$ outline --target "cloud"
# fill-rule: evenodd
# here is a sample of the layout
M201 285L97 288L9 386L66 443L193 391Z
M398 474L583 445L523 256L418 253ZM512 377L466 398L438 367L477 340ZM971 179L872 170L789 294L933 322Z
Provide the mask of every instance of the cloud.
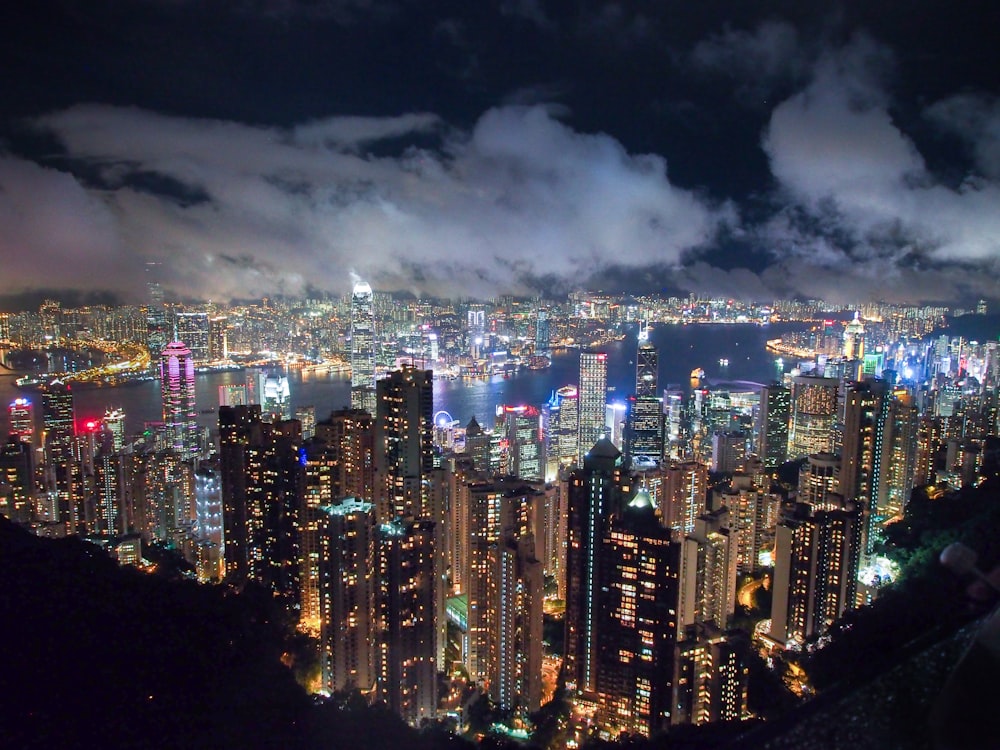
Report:
M982 289L983 285L963 269L996 270L1000 263L1000 185L988 179L969 179L956 189L937 183L911 139L893 121L885 80L891 58L886 49L863 35L818 59L810 84L775 108L761 142L779 187L776 214L756 228L759 243L767 245L785 267L781 273L785 285L803 290L823 284L823 275L858 295L890 296L895 288L915 299L942 299L965 283Z
M736 79L739 83L741 96L746 99L764 98L775 86L799 80L811 66L812 60L803 45L798 32L791 24L776 20L762 21L753 31L728 28L697 43L691 52L690 62L697 69Z
M166 286L181 296L227 297L300 292L308 286L340 292L350 288L352 271L370 280L377 289L414 289L429 294L474 295L532 291L533 280L554 277L571 286L610 266L679 265L688 251L710 244L720 224L736 221L730 206L714 206L695 194L671 185L661 156L630 154L609 135L575 133L544 106L495 108L485 113L470 132L449 131L434 115L417 114L385 119L329 118L286 129L171 117L140 110L98 106L79 106L37 119L35 127L59 139L69 163L84 165L104 182L103 189L85 189L68 174L22 164L72 188L73 199L55 195L46 209L56 214L66 208L81 218L77 234L104 237L76 250L62 235L45 244L32 243L28 217L22 237L35 258L18 272L22 285L41 285L46 258L60 258L67 270L96 266L98 279L119 279L138 294L142 287L138 264L133 271L104 263L121 255L163 262ZM437 148L410 148L388 157L370 150L382 140L427 134L440 139ZM175 191L137 187L134 175L154 175L200 199L179 201ZM12 211L9 196L0 196L0 211ZM103 248L109 243L119 251L112 257ZM75 205L96 207L87 215Z
M971 149L977 169L986 177L992 180L1000 180L1000 98L983 94L964 93L941 101L931 106L926 113L928 119L944 129L961 137Z

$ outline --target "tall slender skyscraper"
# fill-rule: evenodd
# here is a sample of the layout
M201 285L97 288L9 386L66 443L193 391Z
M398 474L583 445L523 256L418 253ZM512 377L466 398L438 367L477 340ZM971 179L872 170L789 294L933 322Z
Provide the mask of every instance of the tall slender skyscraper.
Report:
M774 469L786 461L788 453L789 422L791 398L791 391L779 383L763 386L761 392L757 438L757 453L767 469Z
M578 445L581 453L587 450L606 435L607 374L607 356L606 352L580 351L579 397L579 432ZM578 463L582 461L582 455L578 459Z
M426 514L424 483L433 467L433 394L432 371L405 367L391 373L377 383L375 442L376 501L380 522L384 523L398 516L420 518Z
M359 280L353 287L351 310L351 363L352 373L351 388L352 408L365 410L373 414L375 410L375 331L373 309L373 293L371 287L367 282Z
M635 391L634 395L628 399L627 429L625 439L625 459L630 463L640 460L647 461L658 461L662 458L664 439L664 421L663 405L658 395L657 377L658 369L658 353L656 347L646 340L638 345Z
M183 342L175 341L168 345L162 352L160 368L163 413L168 447L179 457L186 458L197 456L199 450L198 437L197 412L195 402L195 366L190 349Z
M793 378L793 386L791 408L791 417L788 440L788 459L793 460L815 453L834 452L836 445L836 436L834 430L837 412L839 379L808 375L801 375Z

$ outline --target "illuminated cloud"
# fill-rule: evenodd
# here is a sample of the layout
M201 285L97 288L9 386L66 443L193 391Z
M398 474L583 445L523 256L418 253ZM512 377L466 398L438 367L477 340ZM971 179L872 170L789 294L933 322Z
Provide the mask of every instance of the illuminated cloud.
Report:
M183 296L225 297L279 292L300 294L307 286L339 292L348 287L351 271L363 275L378 287L441 294L487 294L530 291L531 281L551 274L566 284L588 279L604 266L640 267L651 264L679 265L686 251L711 242L721 221L732 221L731 208L716 207L669 182L665 160L655 155L631 155L609 135L575 133L544 107L504 107L487 111L469 133L446 131L432 114L383 119L330 118L286 130L164 116L133 109L81 105L40 119L36 127L59 138L70 161L97 171L104 185L88 191L66 174L60 176L83 199L108 206L101 218L109 234L138 257L162 262L168 286ZM406 147L392 156L375 156L364 148L386 139L437 133L441 138L436 149ZM80 251L77 267L95 266L101 258ZM36 248L71 258L70 248ZM40 283L45 264L38 264L33 274Z

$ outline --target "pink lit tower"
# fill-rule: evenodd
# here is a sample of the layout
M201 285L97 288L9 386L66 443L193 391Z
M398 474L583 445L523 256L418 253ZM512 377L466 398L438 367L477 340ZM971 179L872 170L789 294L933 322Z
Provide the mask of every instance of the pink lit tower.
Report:
M182 342L176 341L167 345L161 355L160 368L163 410L167 447L182 458L195 457L199 451L197 412L195 404L195 368L191 350Z

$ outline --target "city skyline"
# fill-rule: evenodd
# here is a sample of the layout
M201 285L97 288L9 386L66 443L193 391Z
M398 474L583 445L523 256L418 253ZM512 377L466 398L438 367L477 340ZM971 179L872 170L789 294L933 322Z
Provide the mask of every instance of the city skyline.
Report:
M694 9L678 3L567 6L527 0L430 12L405 2L235 3L209 8L181 0L153 0L132 6L46 2L8 11L8 88L0 131L0 248L7 263L0 301L75 292L87 299L144 301L146 262L159 263L160 284L176 298L224 300L276 294L347 293L356 273L379 289L445 296L562 293L574 288L714 294L754 299L797 296L846 301L881 299L917 302L997 299L1000 88L990 34L998 11L978 3L955 8L930 0L903 22L888 1L854 8L772 2L750 9L722 1Z

